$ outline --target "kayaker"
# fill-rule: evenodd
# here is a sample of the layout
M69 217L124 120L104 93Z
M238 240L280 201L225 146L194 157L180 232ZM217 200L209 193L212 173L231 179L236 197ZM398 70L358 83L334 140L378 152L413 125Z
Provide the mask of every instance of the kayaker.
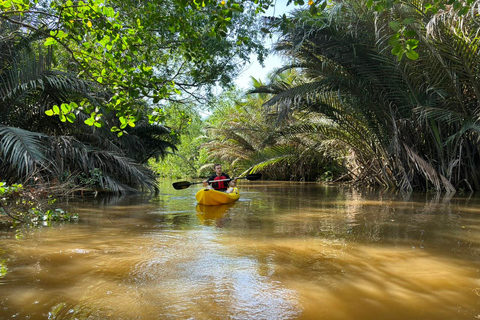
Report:
M221 164L214 164L214 168L215 174L212 175L205 180L203 181L203 185L208 188L209 184L210 184L213 189L229 193L233 191L233 189L236 185L236 182L237 178L230 178L228 174L222 172L222 168ZM224 180L226 179L230 179L230 181L225 181L213 182L216 180Z

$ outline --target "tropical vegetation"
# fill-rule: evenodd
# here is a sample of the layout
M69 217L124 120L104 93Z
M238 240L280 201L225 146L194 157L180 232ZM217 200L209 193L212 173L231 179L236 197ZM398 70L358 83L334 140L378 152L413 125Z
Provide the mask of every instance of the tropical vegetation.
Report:
M169 120L168 125L172 133L176 135L178 142L176 150L168 151L166 155L160 159L151 158L148 163L151 168L158 177L163 178L173 178L177 179L187 177L197 177L204 174L201 169L208 161L208 155L206 149L202 148L201 146L205 138L204 125L203 120L193 105L187 105L175 103L169 107L169 111L172 116Z
M252 52L262 59L266 51L258 38L259 29L243 29L242 25L255 25L255 13L263 10L264 3L256 1L246 3L206 1L200 4L193 1L155 1L149 2L104 0L70 1L14 1L0 2L0 181L8 188L23 184L37 196L44 194L44 190L63 193L91 191L120 193L143 190L158 191L155 174L147 165L149 159L163 157L176 150L179 134L167 126L168 120L177 115L169 113L169 107L175 104L206 103L211 95L210 87L228 84L237 71L237 63L249 59ZM12 200L14 194L5 195L4 201ZM2 213L13 212L4 206Z
M0 179L11 184L18 182L31 185L56 186L112 192L125 192L137 190L157 191L156 176L146 165L149 159L162 157L176 149L178 134L166 125L175 114L170 112L170 106L195 102L206 103L210 96L210 87L219 83L227 84L235 73L238 62L249 58L249 54L255 52L262 59L265 50L257 38L258 31L241 29L242 24L252 25L255 21L254 12L245 9L256 8L257 4L217 3L212 1L200 6L192 2L158 0L153 2L97 1L81 2L49 2L7 1L1 3L0 23L2 64L0 70Z
M478 28L477 8L472 1L342 1L331 3L321 1L288 1L300 5L288 16L258 19L273 2L269 0L236 1L141 1L93 0L73 2L68 1L2 1L0 6L0 180L11 186L16 184L61 190L123 193L138 190L157 191L157 177L205 176L211 163L221 162L235 175L262 170L268 179L350 181L359 186L378 186L408 190L432 190L448 192L480 189L478 107L479 103ZM229 87L242 65L254 55L262 62L267 52L261 37L268 33L280 36L274 50L290 62L279 67L266 84L253 78L252 89L246 95ZM227 89L216 97L219 88Z
M16 25L22 33L35 34L42 44L55 50L55 56L61 59L61 67L74 72L78 78L90 81L108 91L109 96L103 107L120 120L120 126L110 126L111 130L121 136L125 127L133 127L138 117L137 99L142 98L148 100L150 108L162 108L165 100L184 100L187 96L197 101L208 92L208 87L218 83L227 84L235 74L239 63L248 59L251 53L256 54L261 61L266 51L258 37L260 32L254 14L262 11L272 2L268 1L222 1L206 0L201 2L180 0L172 1L158 0L146 1L89 0L76 2L67 1L4 1L0 3L1 21ZM104 126L103 115L89 99L83 99L80 106L77 101L67 101L60 110L51 109L50 114L73 121L79 108L90 115L87 125ZM151 122L159 119L155 114L149 114ZM245 30L244 24L252 27Z
M217 110L206 120L207 140L203 145L213 162L225 163L228 171L238 175L253 172L262 171L265 179L280 180L295 180L310 181L318 179L330 180L341 172L341 168L336 162L342 157L327 146L330 142L313 135L307 129L323 119L314 116L302 115L294 115L281 121L273 113L264 113L264 105L268 100L269 95L263 94L257 94L243 95L238 92L228 92L222 98L223 102ZM278 77L279 82L281 78L287 81L294 79L292 75L285 74ZM252 79L254 85L261 87L261 82L256 79Z
M478 88L479 71L478 64L478 18L473 7L471 14L460 14L455 6L447 6L443 9L432 11L430 1L403 1L397 2L380 12L366 1L342 1L332 5L315 17L302 9L293 14L289 25L276 45L276 49L292 62L278 69L279 74L287 70L296 70L300 75L295 82L288 83L274 76L271 83L254 89L253 93L269 94L269 100L264 103L265 111L290 128L292 119L301 118L313 144L315 140L335 142L335 146L343 149L344 159L338 162L356 185L380 186L405 190L432 190L450 192L457 190L480 190L478 107L479 103ZM298 132L288 132L288 141L294 141ZM413 49L397 55L403 46ZM303 158L303 152L297 152L296 160ZM404 54L411 59L402 59Z
M32 226L49 225L54 221L69 221L78 219L78 214L74 214L67 212L62 209L52 207L57 199L47 196L38 194L39 190L25 188L21 185L15 184L8 186L4 182L0 182L0 211L12 220L4 221L0 215L0 225L6 222L11 223L21 222ZM0 261L0 274L1 276L2 266Z
M71 123L65 119L49 117L45 112L58 104L63 107L62 103L81 100L86 99L96 106L97 112L102 113L104 103L108 97L108 93L89 81L78 78L72 72L55 69L53 50L45 50L36 42L39 35L23 34L19 26L8 22L2 24L2 67L0 71L0 90L1 94L0 107L0 178L9 183L18 182L33 185L65 185L72 184L76 187L121 192L137 188L155 190L155 178L148 169L142 166L150 157L162 155L169 148L173 148L174 141L166 127L149 123L145 116L139 118L135 127L126 129L129 134L123 139L119 139L108 129L87 126L78 121ZM76 118L88 121L89 115L80 110L76 114ZM107 114L104 118L105 123L117 124L118 120ZM138 109L146 104L137 100Z

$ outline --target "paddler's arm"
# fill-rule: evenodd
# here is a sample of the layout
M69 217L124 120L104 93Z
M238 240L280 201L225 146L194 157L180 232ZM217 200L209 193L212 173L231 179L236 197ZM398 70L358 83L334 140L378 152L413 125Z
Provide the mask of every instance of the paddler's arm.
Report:
M234 177L228 184L229 186L233 188L234 187L236 186L236 182L238 178L236 177Z
M212 177L208 177L208 178L202 181L204 187L210 186L209 185L209 180L213 179Z

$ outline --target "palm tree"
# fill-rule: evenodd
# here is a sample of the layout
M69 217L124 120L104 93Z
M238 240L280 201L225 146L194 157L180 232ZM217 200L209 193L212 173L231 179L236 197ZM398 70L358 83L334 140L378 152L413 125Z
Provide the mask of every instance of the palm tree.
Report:
M46 116L45 111L64 102L87 100L98 109L98 113L108 113L101 107L110 94L97 85L79 78L72 73L53 69L53 51L45 52L36 42L38 35L18 33L16 37L11 36L13 27L3 23L0 27L2 38L0 49L2 64L0 68L0 178L9 182L36 183L59 183L67 176L73 184L113 192L124 192L138 189L157 190L155 175L144 165L150 157L163 156L168 149L174 149L174 139L168 128L160 125L151 125L139 112L139 120L134 128L127 129L128 133L125 138L119 139L107 129L86 126L82 123L88 116L80 110L76 115L77 121L73 123L62 123L58 118ZM104 121L110 124L119 126L115 117L107 114Z
M347 166L357 183L405 189L430 189L452 191L461 186L479 190L478 131L476 124L478 117L478 71L477 46L466 45L478 42L475 25L469 15L460 18L450 11L433 15L425 10L426 2L403 2L378 18L363 2L344 1L331 7L328 14L313 18L303 12L298 12L294 17L295 24L278 43L277 49L295 62L278 70L299 69L305 81L276 93L272 88L278 86L275 82L252 92L275 92L274 97L265 103L265 107L282 115L306 111L321 114L332 121L334 130L329 129L321 133L338 140L348 147L355 160ZM388 27L389 15L399 17L411 17L419 14L416 19L422 23L405 26L418 35L420 42L420 58L416 61L399 60L389 52L388 41L393 32Z
M316 127L323 124L322 119L315 119L310 115L304 115L304 118L296 117L291 117L281 125L273 116L264 113L262 106L270 94L261 94L257 95L250 95L242 99L238 99L231 105L225 106L217 110L209 120L208 131L209 141L203 145L208 151L214 162L231 163L234 169L241 172L254 171L262 171L265 178L279 180L314 180L327 171L337 171L336 167L328 164L338 160L338 155L334 152L328 152L325 147L326 143L319 141L318 136L311 133ZM287 75L282 75L278 78L290 81ZM256 86L262 85L258 80L253 79Z

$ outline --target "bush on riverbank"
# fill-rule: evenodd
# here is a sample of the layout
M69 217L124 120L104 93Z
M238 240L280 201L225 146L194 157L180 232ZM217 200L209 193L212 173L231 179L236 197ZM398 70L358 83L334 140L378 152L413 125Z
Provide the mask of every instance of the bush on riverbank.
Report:
M20 184L13 184L9 186L4 182L0 182L0 222L6 225L11 225L15 226L19 222L34 226L39 225L49 225L54 221L69 221L78 219L78 215L69 213L59 208L54 208L53 205L57 200L50 195L47 195L44 189L38 189L32 188L26 189Z

